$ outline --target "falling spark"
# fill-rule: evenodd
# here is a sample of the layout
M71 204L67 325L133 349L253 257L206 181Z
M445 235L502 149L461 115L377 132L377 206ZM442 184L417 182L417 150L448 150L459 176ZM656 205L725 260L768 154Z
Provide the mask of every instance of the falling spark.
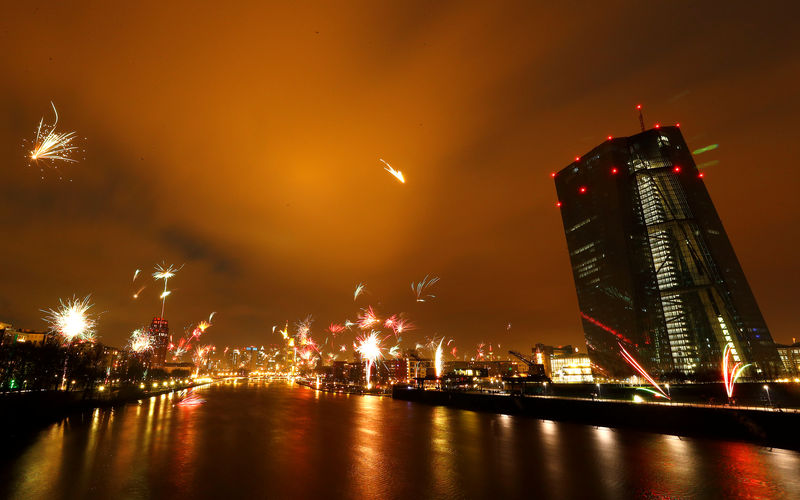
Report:
M94 337L94 333L96 325L96 319L89 315L88 311L92 306L89 300L91 296L87 296L82 299L73 298L66 301L59 300L59 307L57 310L51 309L41 311L46 313L45 321L49 323L51 331L60 335L68 342L75 340L92 340Z
M365 291L365 284L360 282L357 286L354 292L353 300L356 301L359 296Z
M381 340L379 337L379 332L373 331L370 334L357 338L354 346L354 350L359 353L366 362L366 377L367 389L371 389L371 377L372 367L375 362L383 356L381 345Z
M387 162L382 159L378 159L387 166L383 169L388 172L401 182L401 183L405 183L404 177L402 173L398 170L393 169Z
M137 292L133 294L133 299L138 299L138 298L140 294L146 287L147 286L142 286Z
M55 116L55 120L52 125L44 125L44 118L41 119L39 124L34 142L34 148L30 153L30 159L34 161L43 160L59 160L74 163L78 161L69 157L80 148L72 143L76 137L76 132L56 133L55 129L58 122L58 113L53 103L51 103Z
M439 278L435 276L430 279L427 274L424 279L417 283L412 282L411 285L412 291L414 291L415 297L417 302L425 302L427 298L435 298L435 295L429 294L426 293L426 290L430 287L436 284L439 280Z
M621 343L618 342L619 348L620 346L622 356L628 364L632 367L655 388L661 395L667 399L671 399L663 390L660 386L644 369L624 348Z
M213 312L209 314L208 322L212 322L214 315L215 317L216 311Z
M141 271L140 269L136 269L133 276L132 282L135 282L136 278L137 278Z
M734 390L734 385L742 373L751 364L743 364L740 360L734 363L735 359L731 359L732 354L736 358L733 344L729 343L725 345L722 363L723 380L729 401L732 398Z
M444 339L441 339L436 349L435 353L434 364L436 376L438 378L442 377L443 369L443 355L442 344Z

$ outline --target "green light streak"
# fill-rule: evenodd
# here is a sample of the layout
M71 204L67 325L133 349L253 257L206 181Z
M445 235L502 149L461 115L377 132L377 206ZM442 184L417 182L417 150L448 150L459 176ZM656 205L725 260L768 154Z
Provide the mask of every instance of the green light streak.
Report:
M717 144L712 144L696 150L692 152L693 155L697 155L710 151L717 149L720 146Z

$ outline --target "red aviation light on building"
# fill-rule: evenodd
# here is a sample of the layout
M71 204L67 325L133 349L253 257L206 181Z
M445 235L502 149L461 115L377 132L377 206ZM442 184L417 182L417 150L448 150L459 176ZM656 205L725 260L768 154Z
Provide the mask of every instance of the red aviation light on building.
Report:
M608 137L607 135L607 140L612 140L613 138L610 134Z
M660 128L660 124L658 123L657 122L654 126L654 128L658 129Z
M562 205L563 204L559 201L557 202L556 203L556 207L560 208Z
M703 178L704 176L704 172L703 174L702 172L698 174L698 178Z
M580 157L578 156L576 156L575 159L576 162L580 161Z
M675 126L675 127L680 128L680 123L676 123Z
M674 172L676 173L680 173L681 171L681 167L679 166L675 166L673 169Z
M580 186L578 190L580 194L586 193L587 189L585 186Z
M641 110L642 109L642 105L640 104L639 103L636 107L637 110Z
M618 169L616 167L612 167L611 171L611 175L612 174L614 175L618 173Z
M556 173L555 172L551 172L550 176L552 177L550 178L554 178L556 177Z

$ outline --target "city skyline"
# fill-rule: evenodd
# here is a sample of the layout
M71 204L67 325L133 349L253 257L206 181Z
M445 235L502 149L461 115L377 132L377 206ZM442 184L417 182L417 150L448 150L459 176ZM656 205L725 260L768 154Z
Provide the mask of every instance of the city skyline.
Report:
M568 20L558 7L521 13L472 5L453 19L443 9L378 7L357 13L319 10L310 15L270 9L237 14L248 29L221 30L211 43L196 40L214 13L201 11L195 28L132 15L122 27L115 16L98 8L50 7L39 13L18 4L2 22L1 37L17 49L0 55L11 76L0 84L7 119L0 123L1 149L7 159L0 215L7 238L0 320L22 328L45 329L40 309L54 306L62 297L91 295L101 315L98 328L101 342L121 347L133 329L146 326L159 311L158 287L151 283L135 301L129 275L163 260L186 266L172 282L167 318L176 332L218 311L207 340L219 346L278 343L270 327L313 314L319 328L354 315L353 290L358 283L367 283L366 301L385 313L407 312L421 336L448 336L466 347L484 341L527 349L535 343L583 345L583 333L550 174L609 135L628 136L639 130L634 104L643 103L646 126L680 123L692 150L719 143L696 162L718 162L705 168L706 182L776 342L789 343L794 336L792 283L782 277L798 271L794 258L797 171L791 165L797 101L790 76L797 70L788 29L764 29L775 17L733 6L725 23L716 23L719 12L705 5L667 11L648 7L620 16L598 7L580 19L570 19L576 39L537 37L551 20ZM53 100L65 127L79 132L86 159L63 170L69 179L61 180L27 166L23 144L41 117L49 112ZM417 304L408 285L430 274L440 277L435 300ZM281 32L262 34L256 20L280 14L288 21ZM381 157L406 176L401 185L384 172ZM595 57L586 58L586 41L601 38ZM630 48L630 37L660 41ZM178 8L167 9L162 19L176 20ZM674 70L669 78L657 78L665 66ZM37 16L43 23L16 23ZM583 83L584 71L596 77Z

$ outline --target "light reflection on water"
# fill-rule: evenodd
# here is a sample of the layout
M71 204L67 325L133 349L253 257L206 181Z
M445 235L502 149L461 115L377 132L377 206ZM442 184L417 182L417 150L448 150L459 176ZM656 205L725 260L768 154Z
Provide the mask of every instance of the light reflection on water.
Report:
M282 384L238 383L198 389L206 403L198 406L175 406L187 393L157 397L112 410L96 410L30 434L0 457L0 497L21 498L89 497L96 498L221 498L244 497L295 498L614 498L639 497L800 498L800 453L783 450L769 450L748 444L699 440L433 407L381 398L328 394Z

